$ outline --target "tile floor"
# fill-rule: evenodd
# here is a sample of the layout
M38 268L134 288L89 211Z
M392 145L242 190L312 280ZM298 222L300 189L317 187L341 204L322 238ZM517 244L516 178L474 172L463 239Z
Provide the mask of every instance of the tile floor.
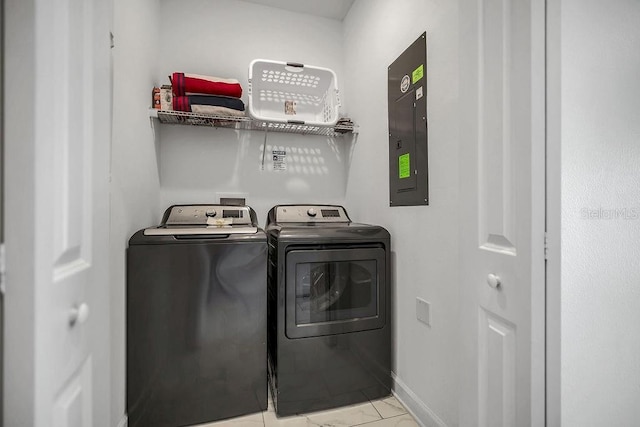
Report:
M263 412L207 424L203 424L194 427L309 427L329 426L334 427L364 426L369 427L419 427L419 425L395 397L391 396L386 398L370 402L343 407L336 409L295 416L277 418L270 398L267 410Z

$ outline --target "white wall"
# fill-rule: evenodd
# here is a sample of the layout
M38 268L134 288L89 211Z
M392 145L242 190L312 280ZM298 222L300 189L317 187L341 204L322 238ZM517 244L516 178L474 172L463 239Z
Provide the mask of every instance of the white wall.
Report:
M111 356L112 364L111 425L116 426L125 412L125 263L126 249L129 237L140 228L156 223L161 209L159 202L159 179L157 170L156 147L147 109L151 102L151 90L155 82L154 67L157 58L158 20L158 0L114 0L113 97L113 122L111 160L111 220L110 227L111 299Z
M161 204L164 208L175 203L202 203L217 202L219 193L233 193L244 195L248 204L256 210L259 221L263 225L269 208L280 203L344 203L346 172L352 139L348 137L333 140L323 137L268 133L264 171L262 167L262 152L264 133L205 128L159 125L159 167L162 191ZM160 0L160 20L163 24L158 44L156 77L158 84L169 84L168 76L173 72L184 72L239 79L244 91L242 99L247 104L249 63L255 58L296 62L330 68L336 72L340 88L343 68L342 26L340 21L291 12L237 0L191 0L186 8L182 0ZM271 147L287 150L287 171L273 171L269 154Z
M344 21L345 67L345 97L349 103L349 113L360 126L360 133L353 153L346 196L351 215L361 221L382 224L388 228L392 237L394 288L394 361L398 394L427 425L458 425L457 357L458 349L458 236L457 232L458 180L458 138L457 134L458 108L458 7L455 1L402 0L391 2L383 0L357 0ZM427 31L427 99L429 146L429 176L430 206L389 208L387 93L387 68L423 31ZM416 296L431 302L431 328L416 320Z
M640 332L640 268L640 133L640 3L636 0L561 0L561 110L562 166L562 302L561 306L562 338L561 368L562 424L568 426L635 426L640 418Z

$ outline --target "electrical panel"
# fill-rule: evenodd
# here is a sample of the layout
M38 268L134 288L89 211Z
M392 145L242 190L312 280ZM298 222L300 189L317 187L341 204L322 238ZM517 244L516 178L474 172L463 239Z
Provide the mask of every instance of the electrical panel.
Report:
M405 206L428 205L428 162L427 143L428 139L427 126L427 94L426 31L388 67L388 101L390 206Z

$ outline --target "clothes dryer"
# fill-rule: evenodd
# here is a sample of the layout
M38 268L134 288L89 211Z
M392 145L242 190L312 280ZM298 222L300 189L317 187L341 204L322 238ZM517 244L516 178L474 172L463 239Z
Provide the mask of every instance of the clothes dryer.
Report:
M279 205L269 211L266 228L269 248L268 285L268 349L270 385L276 412L281 416L327 409L379 398L391 394L391 331L390 234L381 226L352 223L343 207L322 205Z

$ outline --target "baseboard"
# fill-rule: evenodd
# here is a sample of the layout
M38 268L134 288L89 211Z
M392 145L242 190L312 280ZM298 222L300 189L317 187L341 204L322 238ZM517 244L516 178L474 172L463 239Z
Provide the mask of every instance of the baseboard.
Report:
M117 426L118 427L128 427L128 418L126 414L124 414Z
M393 388L393 393L398 400L406 407L411 414L422 427L447 427L446 423L441 420L409 387L392 372Z

